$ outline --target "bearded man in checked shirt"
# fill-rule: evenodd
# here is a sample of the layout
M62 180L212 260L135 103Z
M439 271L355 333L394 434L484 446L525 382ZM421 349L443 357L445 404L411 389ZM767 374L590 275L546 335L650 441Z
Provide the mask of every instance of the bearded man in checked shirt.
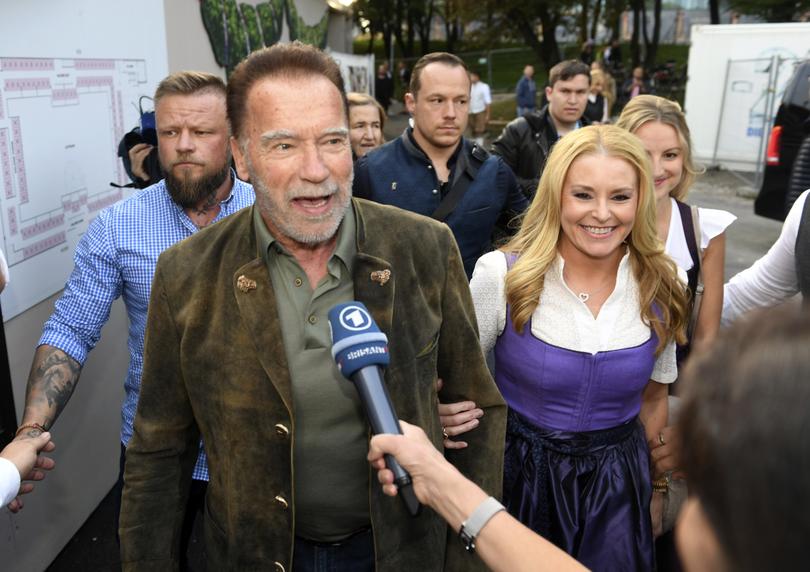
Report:
M253 203L255 197L252 187L237 178L231 168L225 85L218 76L198 72L179 72L169 76L160 83L154 96L160 161L165 174L165 179L102 211L89 227L76 248L74 268L39 341L28 380L24 414L18 439L30 438L50 429L73 393L87 355L97 342L115 299L123 297L130 323L128 345L130 353L122 415L119 497L123 482L124 451L132 433L142 374L144 337L152 279L159 254L175 243ZM194 480L183 533L184 554L195 512L202 506L208 471L202 446L193 474Z

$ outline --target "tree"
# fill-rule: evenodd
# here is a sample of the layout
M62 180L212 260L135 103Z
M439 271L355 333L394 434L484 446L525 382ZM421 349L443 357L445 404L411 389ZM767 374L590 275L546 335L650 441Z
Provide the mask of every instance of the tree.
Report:
M721 24L720 23L719 0L709 0L710 22L713 25Z
M810 0L729 0L729 8L742 14L757 16L768 22L792 22L797 15L810 9Z
M649 70L655 66L657 58L657 54L660 38L662 0L654 0L653 33L652 40L648 42L646 34L645 35L645 68Z

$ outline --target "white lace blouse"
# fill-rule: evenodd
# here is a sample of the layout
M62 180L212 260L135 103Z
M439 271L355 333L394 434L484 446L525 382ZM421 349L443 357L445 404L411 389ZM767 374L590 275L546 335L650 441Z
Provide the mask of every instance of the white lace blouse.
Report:
M566 349L594 354L598 352L634 347L649 340L651 329L641 320L637 285L630 268L629 255L625 255L620 262L615 287L595 318L584 302L568 288L563 279L564 259L559 255L546 274L539 304L532 315L531 334L544 342ZM493 251L481 257L477 262L470 285L479 327L481 347L486 354L494 347L498 337L504 330L506 323L505 277L507 270L506 259L502 251ZM674 341L670 342L657 358L652 379L661 383L672 383L677 377Z

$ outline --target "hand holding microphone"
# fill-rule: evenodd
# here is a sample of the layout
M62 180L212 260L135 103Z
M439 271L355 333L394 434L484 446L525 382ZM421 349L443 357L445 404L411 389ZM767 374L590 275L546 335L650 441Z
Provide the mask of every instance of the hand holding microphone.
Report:
M387 337L380 330L362 303L354 301L337 305L330 310L328 315L333 341L332 353L343 376L351 380L355 385L374 434L402 434L398 419L383 381L381 368L389 364L390 360L387 345ZM394 475L394 481L410 515L415 516L419 513L421 506L414 492L410 476L391 455L386 455L386 464Z

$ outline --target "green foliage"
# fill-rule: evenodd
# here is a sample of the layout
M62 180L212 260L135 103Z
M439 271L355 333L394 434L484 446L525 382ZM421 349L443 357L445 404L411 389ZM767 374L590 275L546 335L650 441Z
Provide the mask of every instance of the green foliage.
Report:
M269 0L255 4L242 3L238 5L236 0L200 0L200 7L203 24L208 34L216 62L230 73L239 62L247 56L250 51L275 44L280 40L285 16L290 33L290 40L297 40L323 48L326 44L329 13L327 8L317 25L309 26L300 18L294 0Z
M265 45L269 46L275 44L280 40L282 33L284 5L284 0L272 0L257 5L256 9L258 13Z
M263 46L263 41L259 25L255 8L249 4L241 3L240 8L244 22L247 36L249 44L248 49L251 50Z

